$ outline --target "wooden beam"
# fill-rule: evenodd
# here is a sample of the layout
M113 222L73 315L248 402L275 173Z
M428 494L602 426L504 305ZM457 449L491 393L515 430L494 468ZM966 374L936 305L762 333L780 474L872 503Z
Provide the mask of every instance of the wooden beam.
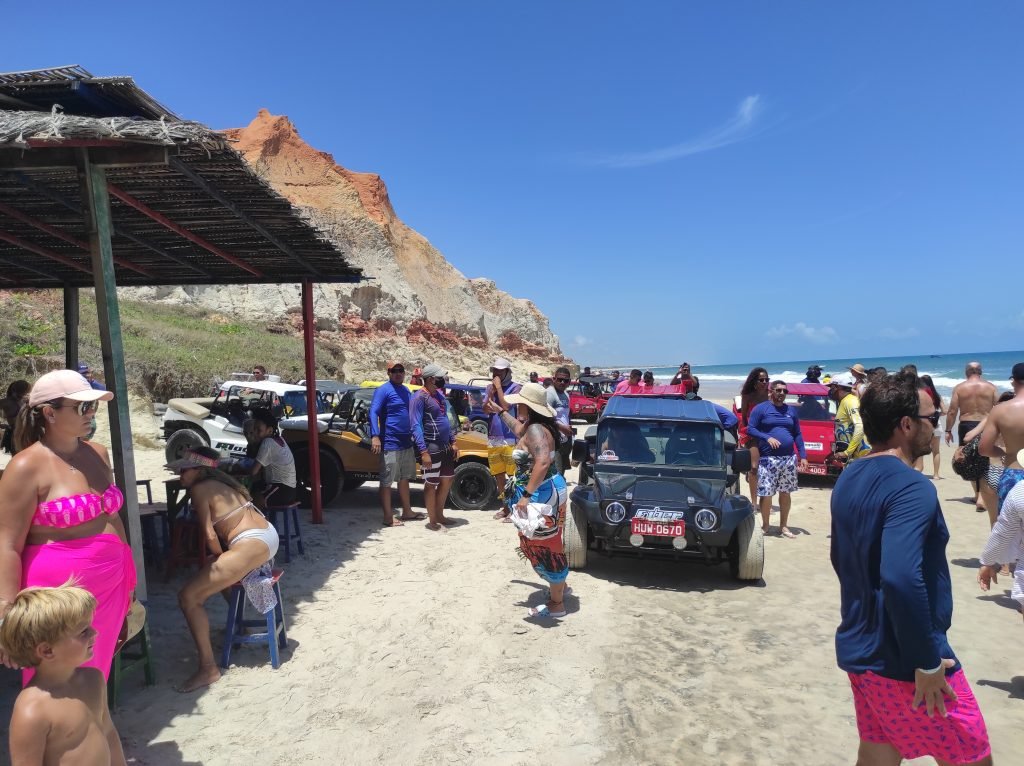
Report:
M304 268L315 277L321 277L323 274L292 248L254 219L198 173L176 157L169 157L169 163L170 167L185 176L215 200L263 236L285 254Z
M7 232L0 230L0 240L7 242L28 251L63 264L73 269L83 272L87 274L91 273L89 268L78 263L71 259L47 249L36 245Z
M147 592L131 429L125 364L113 257L111 212L104 169L90 164L90 149L79 149L81 194L90 239L98 321L101 338L104 371L107 387L114 392L114 399L108 404L111 442L115 477L125 498L126 525L137 576L136 594L139 600L146 600Z
M19 211L5 204L0 203L0 212L59 239L86 251L90 250L89 244L47 224L40 220ZM148 277L153 277L152 273L124 259L114 259L117 264Z
M307 424L309 436L309 446L308 455L312 509L312 523L317 524L324 524L320 477L319 435L316 402L316 372L314 334L315 327L313 311L312 284L310 280L303 280L301 294L302 307L307 409Z
M65 369L77 370L79 358L79 324L80 320L79 291L78 287L65 286L63 291L64 295L63 303L65 332Z
M120 227L114 227L114 233L118 236L124 238L150 250L164 258L205 276L214 278L212 273L173 254ZM32 178L20 172L12 173L21 184L30 189L80 215L83 213L80 206Z
M162 225L230 263L257 277L263 277L262 272L244 261L228 253L202 237L175 223L135 198L119 187L113 184L108 184L107 188L110 195L115 197L121 201Z
M61 168L76 168L76 148L66 148L64 144L31 149L6 146L0 149L0 169L19 170ZM167 147L134 144L118 148L100 148L89 150L97 153L96 164L106 168L145 165L167 165Z

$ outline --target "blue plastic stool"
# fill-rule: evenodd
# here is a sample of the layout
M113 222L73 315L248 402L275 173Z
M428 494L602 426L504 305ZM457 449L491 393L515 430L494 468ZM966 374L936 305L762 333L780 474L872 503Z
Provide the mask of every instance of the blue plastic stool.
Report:
M285 561L291 563L291 540L296 538L298 555L304 555L304 548L298 511L301 504L297 501L284 506L268 506L266 510L270 517L270 521L278 532L285 551ZM277 514L282 512L284 521L283 526L283 532L277 524ZM294 525L294 531L291 530Z
M247 620L244 615L247 598L243 587L238 582L232 586L225 633L225 640L221 658L220 666L225 669L229 666L232 649L237 645L245 644L264 643L268 645L272 667L276 670L280 665L279 649L285 648L287 644L285 622L283 612L283 601L279 583L284 570L272 569L273 590L277 598L277 606L258 619ZM265 632L244 634L245 627L265 627Z

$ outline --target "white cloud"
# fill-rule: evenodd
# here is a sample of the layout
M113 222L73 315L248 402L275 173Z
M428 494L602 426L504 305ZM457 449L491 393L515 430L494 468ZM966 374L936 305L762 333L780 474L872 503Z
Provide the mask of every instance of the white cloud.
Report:
M838 341L839 337L835 329L829 326L818 328L812 327L802 322L798 322L794 325L783 325L770 328L765 333L765 337L779 339L789 336L793 336L817 344L831 344Z
M725 123L702 136L670 146L643 152L632 152L598 158L594 164L612 168L630 168L658 164L709 151L743 141L754 135L753 128L763 110L761 96L755 94L744 98L738 106L735 114Z
M591 340L581 335L576 335L573 340L575 346L582 347L590 344Z
M879 332L879 335L884 338L897 340L917 337L921 334L916 327L909 327L901 329L886 327Z

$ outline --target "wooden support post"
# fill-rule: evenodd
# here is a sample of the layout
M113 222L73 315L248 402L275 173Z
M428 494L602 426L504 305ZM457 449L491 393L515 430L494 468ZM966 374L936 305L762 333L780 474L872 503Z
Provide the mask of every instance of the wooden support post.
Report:
M132 439L126 375L119 310L116 288L112 242L112 222L105 170L89 162L89 149L79 149L81 194L89 238L95 284L98 321L101 338L103 365L107 388L114 392L114 399L108 406L112 452L115 478L125 497L126 527L137 575L136 595L139 600L146 600L147 593Z
M307 408L307 420L309 435L309 464L312 510L312 520L314 524L323 524L323 513L320 478L319 433L318 429L316 399L316 372L314 338L315 324L313 309L312 283L305 279L302 283L301 295L303 318L303 329Z
M80 317L79 300L79 290L75 287L65 286L63 292L63 299L65 334L65 369L77 370L79 359L79 321Z

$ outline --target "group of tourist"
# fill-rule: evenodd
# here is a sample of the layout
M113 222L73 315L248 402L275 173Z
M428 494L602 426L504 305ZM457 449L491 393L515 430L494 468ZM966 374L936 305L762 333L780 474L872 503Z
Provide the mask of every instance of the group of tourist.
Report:
M840 580L842 620L836 638L838 663L850 676L860 737L860 764L898 764L900 757L936 756L942 763L991 763L984 719L947 638L953 604L945 548L949 537L933 483L913 466L937 449L942 402L931 381L908 367L893 375L856 365L830 379L827 396L836 402L834 459L846 464L832 494L832 564ZM118 511L125 499L113 479L106 449L89 439L97 406L114 396L79 372L57 369L34 383L13 382L3 403L13 457L0 478L0 596L7 609L0 626L0 663L23 669L24 689L11 716L11 747L16 759L40 758L66 697L81 700L82 753L109 753L113 763L125 759L105 703L105 681L133 595L136 573ZM561 542L569 492L563 476L573 435L566 392L573 375L564 365L543 382L515 383L508 359L494 359L483 405L489 417L488 455L503 507L496 516L517 526L520 552L549 586L545 603L528 611L528 617L549 620L566 615L568 562ZM179 475L213 559L182 587L178 600L198 650L198 669L180 688L188 692L218 680L204 603L210 596L262 570L278 551L278 534L259 509L292 501L296 485L294 460L271 412L256 410L245 426L250 451L230 475L216 449L196 448L166 467ZM439 532L454 522L443 513L458 454L445 395L448 371L434 362L421 368L423 386L413 394L404 384L404 364L388 362L388 381L375 391L370 409L371 445L380 458L380 500L386 527L424 518L410 509L409 482L422 465L427 528ZM957 458L974 442L980 459L990 461L975 500L987 503L985 487L992 488L996 510L991 535L980 557L979 584L986 591L1024 547L1024 362L1013 367L1010 392L1002 397L973 362L953 394L946 415L946 443L959 419ZM773 496L780 497L780 535L794 537L787 524L799 461L806 461L797 408L786 403L789 385L756 366L743 385L739 410L740 437L756 456L750 482L767 533ZM1024 606L1024 569L1015 571L1012 597ZM695 390L689 365L683 364L674 384ZM621 393L635 393L643 374L633 369ZM392 513L391 487L398 482L402 514ZM821 369L812 367L805 382L818 382Z

